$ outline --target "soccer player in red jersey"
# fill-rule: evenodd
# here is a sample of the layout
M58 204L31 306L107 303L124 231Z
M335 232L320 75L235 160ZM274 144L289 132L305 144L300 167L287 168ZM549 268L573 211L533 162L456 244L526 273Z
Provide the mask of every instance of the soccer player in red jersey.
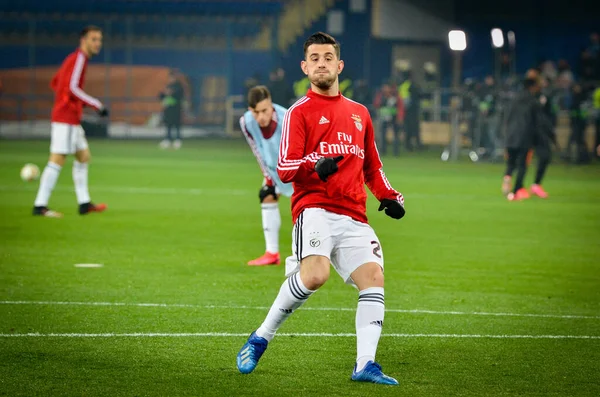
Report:
M372 122L366 107L342 96L339 91L338 75L343 71L344 63L340 59L340 47L334 38L324 33L315 33L304 43L304 59L300 66L311 82L311 87L307 94L288 109L284 119L278 166L278 172L282 182L293 182L292 213L294 222L293 239L294 260L286 260L286 279L263 323L250 337L237 355L237 366L241 373L252 373L266 348L283 322L329 279L331 264L345 282L359 289L356 317L357 358L351 378L356 381L393 385L399 384L396 380L384 374L374 359L384 320L384 299L383 254L379 240L367 221L365 183L380 202L379 210L396 219L402 218L405 213L402 195L391 186L384 173L376 147Z
M52 217L62 217L61 213L48 209L48 202L68 154L75 154L75 160L73 166L73 178L79 209L79 213L83 215L92 212L103 212L106 208L105 204L92 204L88 189L88 163L90 159L90 152L84 131L80 125L83 106L89 106L95 109L102 118L108 116L108 111L99 100L87 94L83 89L88 59L100 52L102 45L102 30L95 26L88 26L80 32L80 47L65 59L51 82L51 87L55 94L55 99L51 117L51 139L49 160L41 176L40 183L33 210L33 215Z

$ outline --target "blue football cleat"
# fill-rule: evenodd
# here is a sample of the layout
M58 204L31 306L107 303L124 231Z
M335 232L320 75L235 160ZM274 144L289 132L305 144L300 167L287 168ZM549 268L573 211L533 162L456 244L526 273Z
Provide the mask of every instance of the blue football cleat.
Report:
M397 385L400 383L395 379L382 373L381 367L377 362L369 361L362 371L356 373L356 364L351 379L354 381L363 382L367 382L379 384L392 385Z
M237 355L237 368L242 374L246 374L250 373L254 370L267 347L268 341L264 338L257 336L255 332L252 332L247 341Z

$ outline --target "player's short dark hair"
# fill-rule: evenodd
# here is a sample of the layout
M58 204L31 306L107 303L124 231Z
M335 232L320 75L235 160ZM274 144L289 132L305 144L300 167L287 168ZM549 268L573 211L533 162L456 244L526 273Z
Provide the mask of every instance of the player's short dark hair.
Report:
M102 32L102 30L100 27L93 25L88 25L81 30L80 33L79 37L82 38L86 36L89 32Z
M272 98L269 90L266 86L262 85L258 85L250 89L248 93L248 106L253 109L255 108L258 103L266 99Z
M329 44L333 45L338 61L340 58L340 45L334 37L326 33L322 32L318 32L311 35L305 42L303 47L304 51L304 55L306 59L307 51L309 46L315 44Z

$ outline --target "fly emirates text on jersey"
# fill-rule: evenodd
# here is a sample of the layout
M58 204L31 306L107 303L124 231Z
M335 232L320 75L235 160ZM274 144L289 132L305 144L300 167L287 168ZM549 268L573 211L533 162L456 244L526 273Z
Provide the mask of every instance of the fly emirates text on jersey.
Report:
M320 142L319 146L320 150L320 154L325 156L330 155L344 155L353 154L357 156L361 159L365 159L365 151L357 144L352 144L352 135L341 132L337 132L337 136L339 143Z

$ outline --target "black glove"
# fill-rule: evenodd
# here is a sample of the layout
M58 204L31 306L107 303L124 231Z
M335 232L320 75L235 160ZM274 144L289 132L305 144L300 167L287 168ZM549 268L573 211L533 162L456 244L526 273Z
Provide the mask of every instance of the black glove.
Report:
M277 194L275 190L275 186L271 186L265 185L264 187L263 185L259 192L259 198L261 203L271 194L276 201L278 199Z
M396 200L383 199L379 207L378 211L385 209L385 213L392 218L397 219L401 219L405 214L405 210L403 204Z
M105 107L99 108L97 112L100 117L107 117L109 114L109 112L107 108Z
M338 164L343 158L343 156L338 156L336 157L321 157L316 163L314 168L318 175L320 179L324 182L326 182L328 177L338 171Z

